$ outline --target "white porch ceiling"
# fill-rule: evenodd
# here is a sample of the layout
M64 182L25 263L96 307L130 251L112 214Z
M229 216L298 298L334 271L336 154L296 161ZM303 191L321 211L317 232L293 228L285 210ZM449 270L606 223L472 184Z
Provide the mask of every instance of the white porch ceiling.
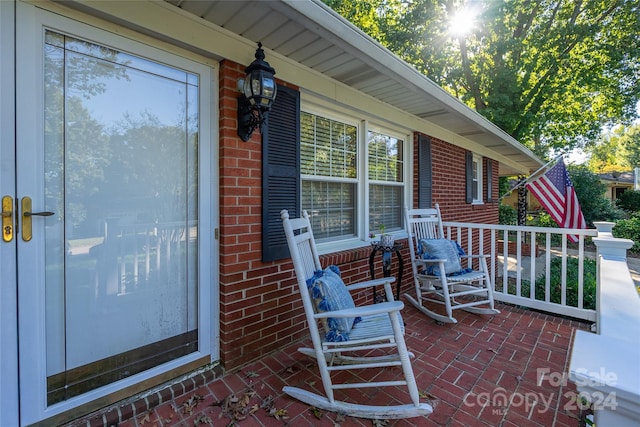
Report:
M459 101L430 80L358 29L318 0L240 0L230 1L208 0L166 0L167 2L216 25L254 42L261 41L266 48L379 100L450 131L497 154L502 157L520 165L520 171L501 162L501 174L517 174L538 169L543 163L540 159L505 132Z

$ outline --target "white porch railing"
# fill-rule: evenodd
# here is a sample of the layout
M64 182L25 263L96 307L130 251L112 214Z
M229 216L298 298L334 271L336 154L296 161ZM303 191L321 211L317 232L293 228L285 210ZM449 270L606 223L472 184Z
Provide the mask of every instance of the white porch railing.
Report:
M570 364L569 379L576 384L579 395L593 409L595 425L623 427L640 425L640 298L629 273L626 261L626 251L634 244L631 240L613 238L611 234L613 223L597 223L599 234L593 240L598 250L598 299L597 334L576 330Z
M585 277L584 265L588 262L595 262L596 253L585 250L585 236L597 237L597 230L591 229L582 230L450 222L443 222L448 238L458 241L468 253L478 253L489 254L493 262L489 265L491 281L494 286L494 296L496 300L553 313L590 321L596 321L595 292L595 277ZM568 235L577 236L578 242L574 245L569 244ZM553 279L558 276L551 273L559 269L559 280ZM589 285L589 289L585 290L585 283ZM569 264L577 264L577 272L575 266Z

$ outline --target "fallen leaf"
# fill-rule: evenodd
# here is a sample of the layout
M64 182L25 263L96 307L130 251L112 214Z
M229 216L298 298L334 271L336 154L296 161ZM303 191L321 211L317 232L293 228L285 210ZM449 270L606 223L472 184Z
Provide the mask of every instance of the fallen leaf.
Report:
M292 374L295 373L295 370L293 366L289 366L289 367L283 369L282 373L288 374Z
M309 411L310 410L316 419L321 419L323 416L323 411L318 408L314 407L310 407Z
M144 417L140 419L140 424L143 425L148 422L150 422L150 411L147 411Z
M271 395L270 394L267 398L263 399L260 405L260 408L266 409L268 410L273 407L275 400L275 398Z
M197 426L201 424L211 424L212 426L212 421L210 417L205 415L201 415L195 419L194 422L194 426Z
M204 397L200 396L201 395L193 394L182 406L182 413L187 415L191 415L200 402L200 401L204 400Z
M434 400L437 398L426 391L421 391L420 393L419 391L419 396L422 398Z
M260 376L261 375L254 371L247 371L245 375L246 375L247 378L255 378Z
M286 409L280 409L272 408L269 412L269 416L271 416L277 419L278 420L282 419L286 419L288 418Z

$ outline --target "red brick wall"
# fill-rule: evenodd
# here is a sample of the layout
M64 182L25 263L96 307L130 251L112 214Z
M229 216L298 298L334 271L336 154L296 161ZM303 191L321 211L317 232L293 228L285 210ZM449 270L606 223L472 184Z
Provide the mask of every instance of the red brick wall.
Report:
M430 137L431 141L432 171L432 202L439 204L442 216L444 221L452 221L494 224L498 222L498 204L497 200L498 188L498 166L494 165L492 184L493 202L486 202L486 183L483 178L484 189L483 193L484 204L474 205L465 202L465 149L455 146L436 138ZM417 207L418 193L417 177L418 171L418 137L416 133L414 140L414 207Z
M243 142L237 135L237 96L236 81L244 76L244 66L223 60L220 67L220 135L218 159L220 182L220 266L220 343L221 359L225 369L232 370L261 357L293 341L307 336L304 315L290 260L266 263L261 262L261 181L262 173L261 164L262 150L260 133L256 131L248 142ZM497 222L497 204L472 206L465 203L464 170L464 150L433 138L432 148L434 188L433 200L441 205L443 216L447 221ZM337 264L346 283L369 279L369 246L320 257L323 265ZM411 292L413 285L410 265L405 262L402 283L402 292ZM362 290L356 297L356 304L371 300L371 290ZM381 255L375 258L375 277L382 276ZM397 275L398 261L393 256L392 273ZM401 259L408 260L406 241ZM494 178L494 194L497 194L497 172Z

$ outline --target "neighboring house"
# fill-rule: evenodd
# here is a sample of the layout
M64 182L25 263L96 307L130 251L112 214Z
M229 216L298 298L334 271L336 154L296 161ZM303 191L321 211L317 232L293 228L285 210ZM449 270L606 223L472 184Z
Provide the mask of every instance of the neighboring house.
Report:
M399 238L403 238L403 207L440 205L446 221L498 222L498 176L527 174L543 165L531 152L487 120L475 113L318 1L174 1L38 2L0 1L0 159L0 190L3 197L3 237L0 262L0 426L61 423L198 369L231 370L305 336L304 317L284 243L278 212L310 210L325 262L338 264L347 280L368 278L369 232L376 233L381 222ZM244 142L237 136L238 83L253 57L260 40L280 86L267 128Z
M620 195L626 191L638 190L638 178L637 173L639 172L640 168L635 168L633 171L621 172L602 173L598 175L602 183L606 185L605 197L613 203L615 204L616 200L620 197Z

